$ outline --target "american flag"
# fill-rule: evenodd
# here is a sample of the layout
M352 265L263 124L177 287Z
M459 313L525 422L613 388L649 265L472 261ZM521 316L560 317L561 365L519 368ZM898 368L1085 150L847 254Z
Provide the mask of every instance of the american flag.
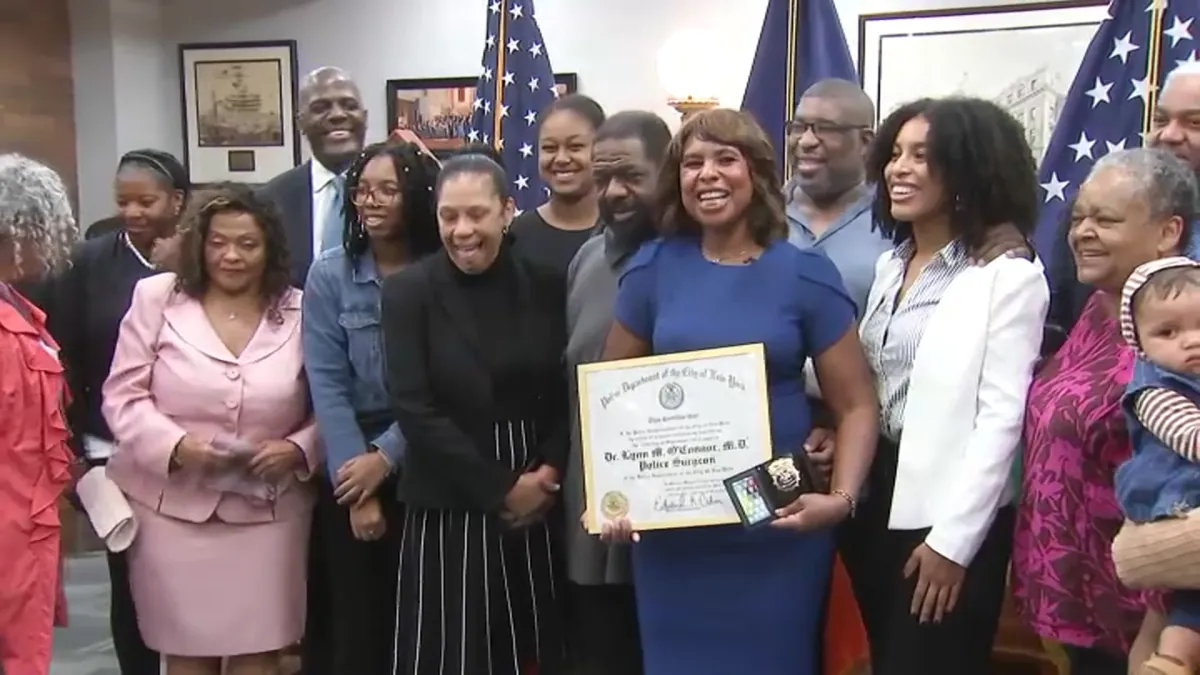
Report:
M1199 25L1194 25L1200 16L1200 0L1113 0L1088 48L1065 101L1039 171L1043 207L1034 238L1035 246L1044 260L1055 260L1054 249L1062 245L1060 234L1066 208L1096 160L1110 152L1142 145L1145 126L1156 94L1167 74L1181 63L1200 61ZM1157 74L1150 66L1157 51Z
M557 97L554 75L535 16L533 0L491 0L488 9L487 34L468 137L469 141L490 144L502 154L518 210L534 209L546 199L547 191L538 173L537 160L538 117L542 110Z

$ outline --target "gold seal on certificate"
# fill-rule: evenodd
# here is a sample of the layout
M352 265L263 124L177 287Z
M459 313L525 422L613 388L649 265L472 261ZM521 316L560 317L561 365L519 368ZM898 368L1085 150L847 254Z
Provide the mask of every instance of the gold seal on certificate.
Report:
M577 371L587 512L587 531L598 534L604 521L627 517L637 531L736 523L741 519L724 485L724 479L770 460L772 454L764 353L761 343L707 350L581 365ZM784 463L777 468L779 482L786 484L793 478Z

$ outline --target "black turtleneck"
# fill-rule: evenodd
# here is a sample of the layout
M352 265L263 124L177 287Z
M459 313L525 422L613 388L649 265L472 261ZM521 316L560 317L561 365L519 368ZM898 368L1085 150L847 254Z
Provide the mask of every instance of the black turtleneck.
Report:
M484 359L492 372L494 398L503 405L504 401L513 399L515 393L526 389L524 381L533 363L543 360L541 355L530 353L530 341L526 339L527 315L531 310L528 289L523 285L528 282L519 266L511 243L507 238L501 245L495 261L482 273L469 274L456 269L455 279L465 294L476 323Z

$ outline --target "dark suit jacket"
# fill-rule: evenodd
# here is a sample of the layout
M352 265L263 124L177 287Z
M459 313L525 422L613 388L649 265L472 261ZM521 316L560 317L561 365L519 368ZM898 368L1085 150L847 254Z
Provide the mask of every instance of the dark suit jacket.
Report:
M282 219L291 261L291 283L298 288L304 287L308 271L313 261L313 219L312 206L313 196L310 160L275 177L262 188L261 193L274 203Z
M525 301L511 320L525 322L522 328L531 366L519 392L504 392L503 409L494 396L491 373L481 352L481 341L494 338L477 321L453 264L443 251L427 257L385 280L382 292L382 316L389 391L395 416L408 443L400 488L401 500L416 507L498 512L519 474L496 460L494 423L519 406L522 419L533 419L541 432L535 454L563 474L568 450L567 391L563 359L566 342L564 287L513 255Z

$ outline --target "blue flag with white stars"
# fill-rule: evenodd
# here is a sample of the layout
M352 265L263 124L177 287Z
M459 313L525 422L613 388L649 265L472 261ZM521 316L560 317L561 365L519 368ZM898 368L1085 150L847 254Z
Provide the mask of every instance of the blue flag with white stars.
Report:
M540 113L557 97L554 75L535 16L533 0L491 0L488 7L487 34L468 137L469 141L490 144L502 155L518 211L534 209L546 200L548 193L538 171L537 158L538 121Z
M1055 251L1065 244L1061 235L1067 207L1096 160L1108 153L1142 145L1147 106L1167 75L1180 64L1200 60L1195 23L1200 15L1200 0L1113 0L1104 19L1093 37L1063 105L1038 174L1043 204L1034 238L1035 247L1044 261L1063 260ZM1157 79L1149 67L1152 62L1154 18L1160 16Z

